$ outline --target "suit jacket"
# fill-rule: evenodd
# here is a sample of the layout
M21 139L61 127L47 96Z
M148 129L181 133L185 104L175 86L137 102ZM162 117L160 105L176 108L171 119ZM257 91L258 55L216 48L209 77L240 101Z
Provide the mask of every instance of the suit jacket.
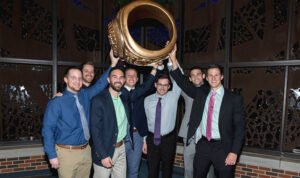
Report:
M182 121L178 135L179 136L183 138L186 138L187 137L188 127L188 123L190 119L191 110L193 102L193 99L186 94L187 93L182 92L181 95L184 99L185 107L185 111Z
M219 130L221 138L221 143L227 155L230 152L236 153L239 156L241 149L243 145L245 133L245 126L243 106L243 102L241 96L229 91L230 90L225 89L224 95L222 100L219 117ZM205 87L196 87L192 85L186 77L182 75L180 71L177 69L171 72L172 76L185 93L194 99L194 102L192 108L187 137L188 141L194 135L201 122L207 96L209 92ZM189 142L186 143L189 144Z
M117 141L118 131L117 121L114 107L111 95L107 89L106 89L100 93L93 98L91 105L91 134L93 142L92 149L92 158L94 163L98 165L102 166L101 160L107 157L111 157L112 159L115 149L115 145ZM128 100L125 96L120 95L122 101L125 108L126 113L129 125L132 125L131 124L129 113ZM129 126L128 129L128 135L129 133L132 139L132 128Z
M144 100L146 96L147 96L150 89L152 88L155 78L153 75L149 75L149 76L146 82L141 85L136 86L133 90L129 92L124 86L122 90L122 95L124 95L128 97L131 111L131 117L133 125L138 131L140 135L140 136L144 137L148 134L148 130L146 114L145 115Z

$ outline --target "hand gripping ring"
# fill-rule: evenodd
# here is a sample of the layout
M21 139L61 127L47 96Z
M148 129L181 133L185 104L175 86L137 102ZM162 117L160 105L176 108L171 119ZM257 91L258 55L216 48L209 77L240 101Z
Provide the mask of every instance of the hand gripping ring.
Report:
M137 0L128 4L119 10L117 15L108 25L108 36L113 52L114 56L119 57L127 61L128 63L136 65L143 66L156 62L160 61L166 58L171 51L172 51L177 39L176 25L174 20L171 14L167 10L157 3L149 0ZM142 19L146 19L147 18L154 19L162 23L167 29L171 37L168 44L164 48L157 50L149 50L144 48L137 43L130 34L128 27L128 25Z

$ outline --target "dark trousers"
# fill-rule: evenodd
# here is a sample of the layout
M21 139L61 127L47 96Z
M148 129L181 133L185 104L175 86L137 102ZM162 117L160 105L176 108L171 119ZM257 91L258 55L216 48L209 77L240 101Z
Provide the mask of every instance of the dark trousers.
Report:
M176 148L176 135L174 131L171 133L161 137L161 141L160 145L154 145L153 140L153 134L149 133L146 140L147 144L147 152L148 174L148 178L159 178L160 160L162 163L162 178L172 178L173 164Z
M225 166L225 160L227 156L222 146L221 141L208 141L204 138L200 139L202 140L199 140L196 146L196 152L193 165L194 169L194 178L206 178L208 172L211 165L212 163L215 170L216 177L221 178L233 178L234 176L234 167L236 166Z

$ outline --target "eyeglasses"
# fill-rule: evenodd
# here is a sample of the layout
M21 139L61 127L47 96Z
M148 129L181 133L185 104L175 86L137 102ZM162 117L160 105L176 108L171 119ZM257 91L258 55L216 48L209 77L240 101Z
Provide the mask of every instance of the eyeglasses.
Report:
M158 83L157 86L162 87L168 87L170 85L168 84L164 84Z

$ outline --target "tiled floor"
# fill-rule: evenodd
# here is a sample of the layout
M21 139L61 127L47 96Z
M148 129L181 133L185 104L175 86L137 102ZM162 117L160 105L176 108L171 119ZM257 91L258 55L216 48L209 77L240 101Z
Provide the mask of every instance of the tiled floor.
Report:
M0 178L58 178L55 176L51 176L51 175L50 171L41 171L39 172L28 172L24 173L8 174L0 174ZM146 161L142 161L142 165L141 166L139 178L147 178L148 173ZM174 167L173 174L172 178L183 178L184 176L184 171L182 168Z

